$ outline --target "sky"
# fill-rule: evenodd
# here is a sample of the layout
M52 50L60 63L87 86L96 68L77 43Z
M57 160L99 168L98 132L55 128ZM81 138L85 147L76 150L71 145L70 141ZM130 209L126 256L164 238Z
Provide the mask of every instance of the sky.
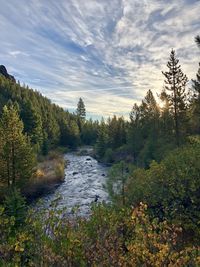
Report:
M187 75L189 79L195 78L200 57L200 53L194 41L194 37L200 34L200 0L89 0L0 0L0 64L5 65L9 73L22 83L26 84L39 91L57 104L70 111L75 111L79 96L85 101L88 117L97 118L118 115L127 117L134 103L140 103L150 88L155 94L162 90L164 77L161 72L167 70L166 65L171 49L174 48L183 70Z

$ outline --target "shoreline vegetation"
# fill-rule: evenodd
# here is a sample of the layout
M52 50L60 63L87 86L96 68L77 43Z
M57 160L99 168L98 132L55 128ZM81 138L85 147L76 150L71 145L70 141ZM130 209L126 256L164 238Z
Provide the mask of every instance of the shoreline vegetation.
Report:
M79 156L88 156L95 157L94 147L90 146L81 146L76 149L70 150L66 148L60 147L56 149L49 151L48 155L44 156L38 156L38 160L33 177L31 178L22 192L22 194L26 199L28 203L36 200L43 196L47 195L51 193L64 182L65 178L65 169L69 163L67 159L64 158L64 155L69 152L75 152Z
M67 165L67 161L65 161L64 157L64 153L66 153L67 152L62 149L57 149L49 152L47 156L41 156L39 157L35 172L32 178L31 178L26 186L22 192L22 193L26 198L28 202L31 202L38 199L40 197L50 193L54 191L58 186L64 182L65 177L65 173L64 171Z

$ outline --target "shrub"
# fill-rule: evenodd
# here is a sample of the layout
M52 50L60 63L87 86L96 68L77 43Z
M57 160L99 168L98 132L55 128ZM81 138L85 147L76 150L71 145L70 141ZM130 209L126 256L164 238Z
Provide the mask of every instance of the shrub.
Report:
M200 184L200 145L190 145L176 150L171 153L159 164L155 162L152 162L148 170L141 169L137 169L129 179L126 185L128 199L130 204L134 203L136 204L142 201L147 203L154 217L158 217L162 220L166 218L175 223L179 223L183 226L184 230L191 231L191 234L199 236L200 222L200 197L199 199L200 191L199 192Z

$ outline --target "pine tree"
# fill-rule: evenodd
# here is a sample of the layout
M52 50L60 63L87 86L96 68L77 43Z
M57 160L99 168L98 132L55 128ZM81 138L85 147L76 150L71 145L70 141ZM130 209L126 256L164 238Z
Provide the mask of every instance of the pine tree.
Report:
M3 109L3 114L0 123L0 163L1 167L0 172L0 180L4 182L7 181L8 186L21 186L32 176L33 168L35 163L35 159L34 154L27 136L23 134L23 123L20 119L17 110L13 105L9 107L5 106Z
M108 147L108 137L107 128L105 123L103 119L102 119L101 123L99 127L97 137L98 135L97 140L95 148L97 155L101 158L103 158L105 154L106 150Z
M141 115L141 107L136 104L135 103L130 113L130 124L129 124L127 137L128 141L127 141L134 158L135 163L136 163L139 152L142 149L144 141L142 134Z
M145 133L155 134L153 135L157 134L158 130L159 116L160 116L159 112L159 108L156 101L154 96L151 90L148 90L148 91L144 99L140 108L141 111L142 121L144 125L145 127L146 125L146 129L143 129L147 132Z
M169 60L167 64L167 66L169 70L165 72L162 72L166 79L164 89L167 96L169 100L170 106L171 106L174 120L174 126L176 139L176 143L179 147L180 143L181 123L183 116L184 118L186 107L186 97L185 88L188 81L188 79L186 75L182 72L181 67L179 64L179 60L177 59L175 55L175 51L172 49Z
M34 107L33 106L30 101L23 103L22 106L20 114L21 119L22 118L24 125L24 132L30 137L31 141L32 144L36 146L36 150L39 150L43 142L43 141L42 122L41 117Z
M86 113L85 105L82 99L83 98L80 98L77 105L76 116L77 114L77 122L79 129L80 132L82 132L82 127L85 121Z
M108 145L113 149L115 149L121 146L126 143L126 135L125 126L125 122L123 117L118 118L114 115L112 119L110 117L107 122L108 134Z
M161 134L164 139L168 142L171 142L173 138L173 115L170 111L170 103L168 98L166 94L166 92L162 92L160 96L160 98L163 103L163 105L161 109L160 126Z
M83 101L81 97L78 102L77 107L76 113L77 115L81 120L85 120L86 115L86 111L84 102Z

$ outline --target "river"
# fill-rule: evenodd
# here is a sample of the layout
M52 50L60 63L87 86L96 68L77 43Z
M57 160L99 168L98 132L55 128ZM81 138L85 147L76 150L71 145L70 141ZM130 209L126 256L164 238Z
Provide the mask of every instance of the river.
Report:
M76 152L72 153L68 153L64 156L67 163L65 170L65 180L53 193L46 196L42 198L43 202L42 206L48 207L52 201L58 198L57 202L58 208L67 208L67 213L69 216L72 212L72 208L77 207L77 211L78 215L86 217L90 214L90 206L95 200L96 196L98 196L98 203L103 201L108 202L109 198L104 186L106 182L107 177L108 167L100 163L95 159L88 155L80 156ZM57 197L60 196L60 198Z

